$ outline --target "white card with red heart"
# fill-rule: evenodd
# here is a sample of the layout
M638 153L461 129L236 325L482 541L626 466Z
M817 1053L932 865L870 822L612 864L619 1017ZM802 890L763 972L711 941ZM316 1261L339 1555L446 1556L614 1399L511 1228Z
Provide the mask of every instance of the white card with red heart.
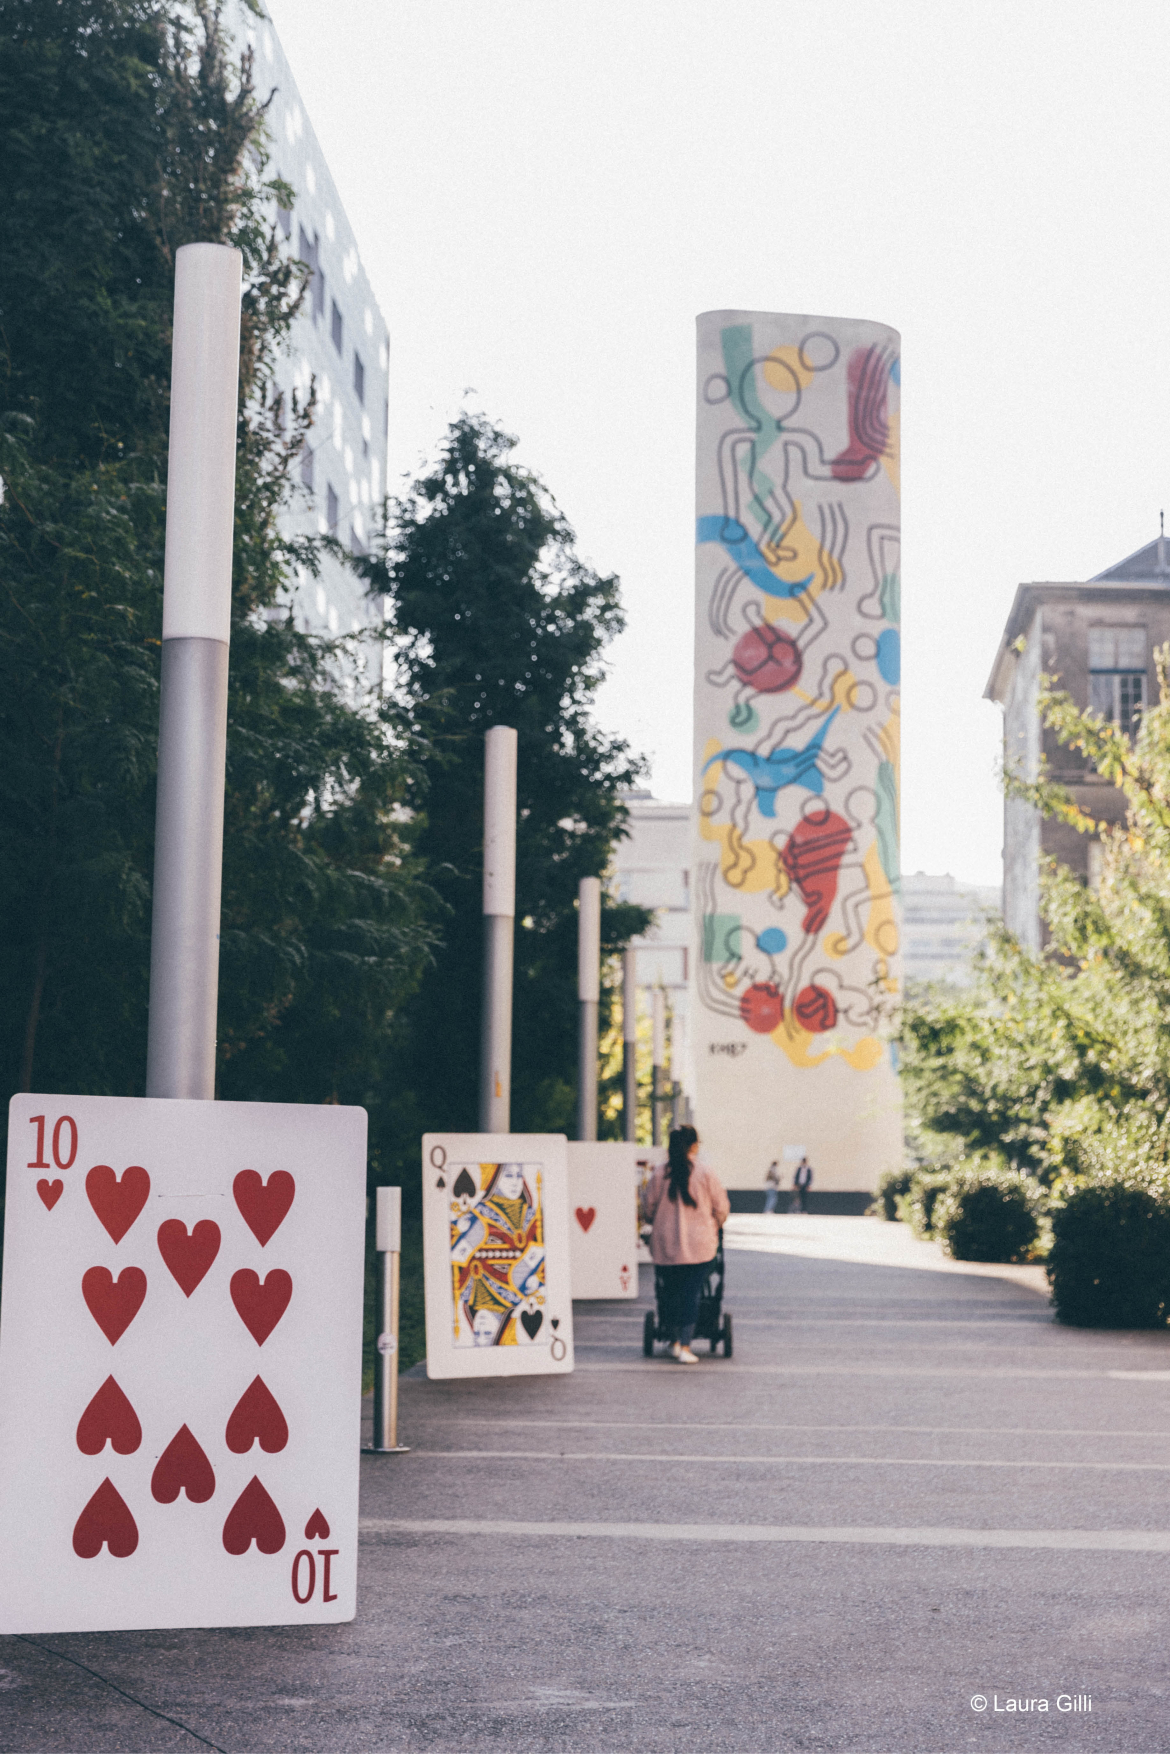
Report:
M435 1134L423 1137L424 1271L428 1378L456 1378L571 1372L574 1363L565 1136L561 1135Z
M638 1295L637 1157L642 1149L634 1144L615 1142L571 1142L567 1145L570 1217L569 1223L572 1287L574 1300L627 1299Z
M0 1633L18 1633L336 1622L355 1616L367 1116L358 1108L22 1094L10 1103L0 1375Z

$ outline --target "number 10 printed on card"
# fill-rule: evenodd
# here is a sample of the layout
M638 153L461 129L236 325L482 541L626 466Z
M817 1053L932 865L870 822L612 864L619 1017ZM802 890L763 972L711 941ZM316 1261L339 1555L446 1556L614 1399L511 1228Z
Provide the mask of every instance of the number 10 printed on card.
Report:
M424 1141L424 1219L428 1376L439 1377L557 1372L572 1369L572 1310L569 1280L565 1143L561 1136L427 1135Z

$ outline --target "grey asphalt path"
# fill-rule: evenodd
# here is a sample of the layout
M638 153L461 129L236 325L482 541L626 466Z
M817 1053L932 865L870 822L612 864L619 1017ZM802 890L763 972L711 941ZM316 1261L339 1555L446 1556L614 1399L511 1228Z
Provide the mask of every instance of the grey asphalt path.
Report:
M341 1627L62 1636L0 1640L0 1749L10 1751L262 1750L652 1754L843 1750L874 1754L1076 1749L1162 1754L1169 1748L1170 1335L1085 1333L1055 1327L1042 1297L1024 1284L863 1263L736 1251L728 1255L728 1304L736 1316L736 1355L688 1369L640 1356L648 1272L639 1304L577 1306L578 1367L572 1376L501 1384L402 1383L404 1457L363 1459L361 1602L355 1623ZM995 1710L1018 1698L1049 1700L1048 1713ZM1058 1711L1057 1697L1091 1696L1092 1712Z

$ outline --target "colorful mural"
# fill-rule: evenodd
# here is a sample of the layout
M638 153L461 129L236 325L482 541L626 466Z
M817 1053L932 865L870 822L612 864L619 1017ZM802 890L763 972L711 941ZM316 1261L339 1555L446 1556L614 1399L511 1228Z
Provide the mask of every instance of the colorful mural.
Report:
M900 621L898 426L900 374L897 333L871 323L759 313L717 312L699 318L697 494L696 746L697 1094L700 1128L725 1140L724 1155L751 1156L731 1185L754 1185L785 1136L817 1138L809 1119L820 1109L821 1185L866 1188L899 1146L900 1115L887 1031L899 984L898 816Z

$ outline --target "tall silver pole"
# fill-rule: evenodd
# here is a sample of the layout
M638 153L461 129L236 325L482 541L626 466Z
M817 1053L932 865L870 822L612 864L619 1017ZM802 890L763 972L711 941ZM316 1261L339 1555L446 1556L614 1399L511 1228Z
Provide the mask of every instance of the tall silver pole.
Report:
M665 991L660 985L653 988L652 1035L652 1142L656 1147L662 1144L662 1108L664 1088L665 1060Z
M214 1099L215 1065L237 412L242 261L241 252L219 244L185 244L177 251L174 317L163 612L160 712L146 1091L152 1097Z
M623 1107L624 1137L627 1142L636 1142L637 1098L636 1030L636 951L628 948L623 955Z
M511 1053L516 846L517 768L517 731L498 725L487 732L485 739L484 870L483 882L484 950L479 1121L481 1132L509 1132L510 1124Z
M384 1186L376 1188L375 1237L378 1271L377 1304L379 1325L374 1383L374 1423L372 1449L376 1453L405 1453L409 1447L398 1443L399 1272L401 1241L401 1188Z
M598 1021L600 990L601 924L601 884L597 877L580 879L578 902L578 963L579 1041L577 1136L580 1141L595 1141L597 1137L598 1105Z

